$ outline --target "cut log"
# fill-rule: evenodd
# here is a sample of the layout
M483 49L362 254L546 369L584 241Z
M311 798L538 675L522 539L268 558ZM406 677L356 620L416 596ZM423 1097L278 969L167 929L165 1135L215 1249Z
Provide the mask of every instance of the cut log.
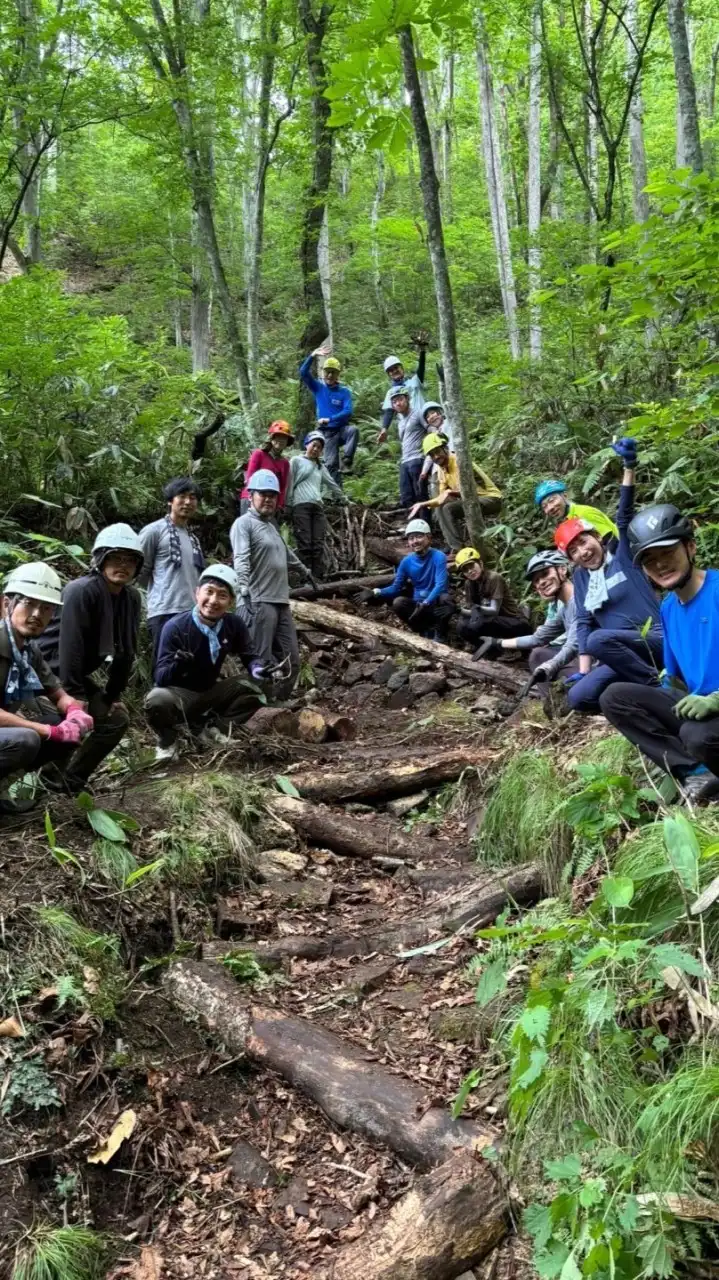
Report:
M387 1221L377 1220L362 1237L341 1251L331 1272L332 1280L450 1280L487 1255L505 1235L507 1230L506 1197L489 1163L461 1150L438 1168L418 1179L408 1193L394 1205Z
M275 812L294 826L297 831L309 841L343 855L369 859L379 856L397 857L404 861L421 859L436 860L443 847L427 837L408 836L392 821L373 815L357 817L303 800L285 796L275 796L271 802Z
M273 1070L314 1102L337 1124L386 1145L404 1160L426 1169L447 1159L456 1149L480 1150L493 1142L492 1133L471 1120L453 1120L445 1107L426 1107L426 1092L367 1060L365 1052L312 1022L287 1016L275 1009L252 1006L242 999L236 984L221 969L191 960L182 960L170 965L165 979L167 991L180 1010L192 1018L197 1018L231 1050Z
M321 743L327 736L327 725L323 716L318 712L309 708L304 708L298 714L298 735L301 741L312 743Z
M333 713L323 712L327 728L327 736L329 740L336 741L349 741L355 739L357 731L355 723L349 716L339 713Z
M365 537L365 544L367 551L378 559L397 566L408 553L408 546L404 540L391 540L372 535Z
M296 739L298 735L298 719L296 714L287 708L273 707L260 707L246 723L245 727L249 732L257 734L266 734L275 733Z
M404 817L407 813L423 804L429 797L429 792L425 790L412 795L405 796L389 802L386 807L388 812L394 817L398 819Z
M516 671L503 663L484 660L474 661L471 655L413 633L349 613L344 613L321 604L293 600L292 611L295 619L317 628L355 639L375 639L379 646L412 652L448 665L475 679L484 681L515 694L526 680L526 672Z
M433 756L402 758L393 762L379 762L361 767L358 762L341 770L330 771L326 768L290 774L293 784L304 799L322 802L339 803L349 801L371 799L376 801L440 786L458 779L465 770L489 762L495 753L489 749L476 748L442 752Z
M262 850L256 856L256 872L261 880L286 879L291 876L299 875L307 868L308 858L291 850L277 848L277 849Z
M293 588L290 592L291 599L308 600L322 597L343 596L349 596L360 591L388 585L393 581L394 573L383 572L378 574L318 583L317 588L305 587Z

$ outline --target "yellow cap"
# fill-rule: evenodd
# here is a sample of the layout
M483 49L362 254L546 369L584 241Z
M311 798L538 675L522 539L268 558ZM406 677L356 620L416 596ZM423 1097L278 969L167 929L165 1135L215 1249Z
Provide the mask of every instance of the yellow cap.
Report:
M474 562L481 562L481 554L473 547L465 547L458 551L455 557L455 567L460 568L467 564Z
M333 357L329 357L324 362L323 370L334 370L338 372L341 370L341 364L339 360Z
M446 447L447 442L446 438L437 433L430 433L423 438L422 445L423 451L426 456L436 449Z

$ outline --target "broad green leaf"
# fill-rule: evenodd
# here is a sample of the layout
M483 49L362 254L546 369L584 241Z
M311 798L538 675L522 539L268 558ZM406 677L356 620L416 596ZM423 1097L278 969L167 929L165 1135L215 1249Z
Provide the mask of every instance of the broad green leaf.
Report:
M574 1259L574 1255L570 1254L564 1264L560 1273L560 1280L582 1280L582 1273Z
M664 839L669 859L676 874L685 888L697 892L698 888L698 866L700 855L700 849L693 827L683 814L664 818L663 829Z
M482 1007L489 1003L494 997L506 989L507 983L507 964L501 960L495 960L486 965L483 969L476 989L475 998L478 1005Z
M627 907L631 902L634 895L634 881L628 877L605 877L601 883L601 893L610 906L619 909Z
M44 823L46 836L51 849L54 849L56 844L56 837L49 810L45 810Z
M530 1008L525 1009L519 1021L520 1026L529 1040L534 1041L541 1045L545 1044L546 1035L549 1028L551 1017L550 1009L545 1005L537 1005Z
M457 1119L460 1115L463 1109L468 1096L479 1084L482 1077L482 1073L480 1069L473 1069L465 1076L453 1101L451 1109L451 1114L453 1119Z
M670 1277L674 1274L674 1263L664 1235L657 1233L640 1239L638 1246L638 1251L644 1262L645 1266L643 1274L647 1276Z
M96 833L103 838L116 843L127 843L126 833L116 820L105 811L94 807L87 815L91 826Z
M274 779L275 783L280 791L286 795L295 798L300 798L299 792L289 778L284 775L276 775Z
M126 888L130 887L146 875L157 873L161 870L165 862L165 858L160 858L148 863L144 864L138 867L130 873L126 878L124 884Z
M639 1204L635 1195L628 1195L625 1200L619 1212L618 1219L620 1225L625 1232L630 1233L634 1231L639 1218Z
M585 1016L589 1030L602 1025L606 1022L611 1021L614 1016L616 1004L616 992L609 986L590 991L585 1003Z
M544 1167L547 1178L552 1181L575 1180L580 1177L582 1168L580 1159L573 1155L568 1155L555 1160L548 1160L544 1162Z
M514 1088L525 1090L529 1088L542 1074L548 1060L548 1053L542 1049L533 1049L530 1055L529 1065L522 1073L514 1083Z
M535 1256L534 1265L540 1280L557 1280L561 1273L569 1253L567 1246L556 1240L546 1252Z
M690 975L703 978L707 976L704 968L699 959L676 944L666 943L657 945L652 951L652 961L658 972L670 966Z
M548 1205L530 1204L523 1213L523 1223L526 1229L533 1239L535 1250L543 1250L548 1243L552 1235L553 1223L550 1209Z

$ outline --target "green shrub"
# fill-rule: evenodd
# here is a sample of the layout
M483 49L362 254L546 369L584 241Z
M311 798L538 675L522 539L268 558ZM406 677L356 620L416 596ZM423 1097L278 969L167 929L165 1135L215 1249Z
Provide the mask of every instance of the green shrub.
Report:
M571 844L569 828L558 810L566 793L566 787L547 752L528 750L515 755L504 768L490 796L476 846L478 859L492 867L502 867L536 860L544 865L549 885L555 885L570 854Z

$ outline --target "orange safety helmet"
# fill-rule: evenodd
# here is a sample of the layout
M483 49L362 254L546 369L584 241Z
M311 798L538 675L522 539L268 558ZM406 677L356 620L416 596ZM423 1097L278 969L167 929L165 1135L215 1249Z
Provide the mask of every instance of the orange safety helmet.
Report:
M596 529L589 521L578 517L574 517L561 522L555 530L554 541L557 549L566 555L572 542L583 532L591 532L598 536Z
M290 425L286 420L275 420L269 425L267 436L280 435L286 437L291 444L295 439L294 434Z

